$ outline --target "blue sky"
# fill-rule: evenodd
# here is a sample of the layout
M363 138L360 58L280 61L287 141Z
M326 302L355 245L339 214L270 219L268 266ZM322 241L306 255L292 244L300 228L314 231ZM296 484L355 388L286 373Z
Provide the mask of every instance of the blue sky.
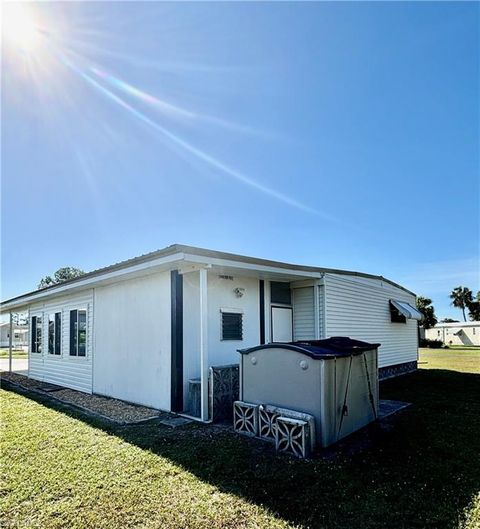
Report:
M30 6L30 15L41 30L35 48L27 51L14 42L3 42L2 98L2 299L33 289L41 277L65 265L90 270L178 242L272 259L381 274L433 299L439 317L461 315L449 305L448 292L459 284L479 289L479 3L140 3L44 3Z

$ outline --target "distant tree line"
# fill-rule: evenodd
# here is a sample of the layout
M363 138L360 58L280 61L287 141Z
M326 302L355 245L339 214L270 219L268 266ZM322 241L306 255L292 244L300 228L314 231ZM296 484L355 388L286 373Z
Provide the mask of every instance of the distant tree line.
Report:
M480 291L478 291L475 298L472 291L466 287L460 286L453 289L450 295L452 301L452 305L462 311L464 321L467 321L466 313L468 312L469 319L472 321L480 321ZM424 318L421 325L426 329L434 327L438 321L435 315L435 310L431 299L420 296L417 299L417 309L423 314ZM451 323L459 321L457 320L449 318L444 318L441 323Z

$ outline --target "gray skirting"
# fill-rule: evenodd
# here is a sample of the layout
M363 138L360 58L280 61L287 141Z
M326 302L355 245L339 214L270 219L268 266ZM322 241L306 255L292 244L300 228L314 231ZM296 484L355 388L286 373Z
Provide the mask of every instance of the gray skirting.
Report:
M391 366L384 367L379 369L379 380L383 380L405 374L413 372L417 370L417 361L411 361L413 362L408 362Z

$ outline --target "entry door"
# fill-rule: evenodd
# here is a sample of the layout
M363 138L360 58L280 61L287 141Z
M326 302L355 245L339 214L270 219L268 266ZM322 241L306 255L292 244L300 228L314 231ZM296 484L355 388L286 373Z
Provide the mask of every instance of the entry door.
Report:
M292 308L288 307L272 307L271 311L272 315L271 321L272 327L272 342L289 342L293 340L292 318L293 314Z

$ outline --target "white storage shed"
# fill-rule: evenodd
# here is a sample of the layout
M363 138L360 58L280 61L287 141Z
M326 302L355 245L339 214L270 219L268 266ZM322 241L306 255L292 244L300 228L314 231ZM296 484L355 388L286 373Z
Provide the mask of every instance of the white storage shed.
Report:
M323 447L330 445L377 419L379 398L378 383L377 350L379 345L339 337L323 340L260 345L252 348L240 350L240 400L253 404L274 406L312 415L315 419L316 443Z

